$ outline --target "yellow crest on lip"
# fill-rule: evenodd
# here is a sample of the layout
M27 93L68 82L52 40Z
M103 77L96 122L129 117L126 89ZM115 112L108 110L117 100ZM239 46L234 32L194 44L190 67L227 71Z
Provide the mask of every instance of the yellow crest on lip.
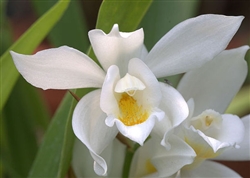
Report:
M119 105L120 113L119 120L120 120L127 126L131 126L142 123L147 120L147 119L149 115L148 111L143 108L143 107L138 105L137 101L131 96L126 93L122 93L121 97L118 104Z

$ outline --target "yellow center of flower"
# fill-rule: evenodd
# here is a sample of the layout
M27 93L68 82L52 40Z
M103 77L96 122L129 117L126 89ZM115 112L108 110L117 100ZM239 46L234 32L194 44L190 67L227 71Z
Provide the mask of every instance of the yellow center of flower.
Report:
M213 118L210 116L206 116L205 119L205 124L208 128L210 126L213 121Z
M131 126L142 123L148 119L149 113L143 107L138 105L137 101L131 96L126 93L123 93L119 101L120 114L119 119L127 126Z
M156 172L157 172L157 170L154 166L149 159L146 161L146 169L148 174L150 174Z
M222 127L221 126L223 119L221 115L213 110L206 110L201 114L191 119L191 125L198 130L199 130L206 134L207 136L214 137L213 134L217 135L216 134L215 132L211 134L212 133L207 133L210 129L214 129L218 130Z

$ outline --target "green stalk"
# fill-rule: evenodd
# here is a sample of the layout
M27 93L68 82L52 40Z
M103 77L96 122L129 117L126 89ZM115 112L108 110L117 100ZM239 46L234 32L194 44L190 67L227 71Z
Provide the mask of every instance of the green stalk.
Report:
M131 164L134 154L136 151L140 146L139 144L135 144L132 149L128 147L127 146L126 152L124 164L123 169L122 178L128 178L129 176L129 175Z

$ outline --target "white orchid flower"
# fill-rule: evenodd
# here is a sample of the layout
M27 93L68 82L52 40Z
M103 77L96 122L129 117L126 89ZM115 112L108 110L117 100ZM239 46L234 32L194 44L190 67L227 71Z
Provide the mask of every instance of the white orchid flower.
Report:
M226 50L202 67L186 73L178 85L178 89L186 99L192 98L189 102L189 117L179 126L165 135L163 145L170 150L164 150L162 146L154 144L154 138L138 150L132 164L137 170L131 169L131 176L166 177L240 177L237 173L223 165L207 160L218 156L217 160L250 160L249 149L249 127L250 115L239 120L238 116L227 114L222 114L238 91L243 83L247 73L247 65L244 57L249 47L244 46L239 48L230 50ZM150 162L151 168L147 167ZM183 160L181 164L177 162Z
M114 25L110 33L106 34L100 30L90 30L89 35L90 41L94 51L102 67L102 69L86 55L75 49L66 46L42 51L30 56L11 52L15 64L18 70L28 82L37 87L45 89L62 89L83 88L90 87L101 88L89 93L80 100L75 109L72 122L75 135L86 145L95 161L94 168L95 172L100 175L105 175L107 172L107 165L104 159L100 155L105 148L109 145L119 132L134 141L142 145L144 141L149 135L155 124L160 121L166 120L166 123L170 123L175 126L182 122L188 116L188 108L186 103L178 91L171 87L163 87L157 80L157 78L182 73L201 66L225 49L229 42L240 26L243 17L229 17L221 15L203 15L198 17L186 20L175 27L160 40L149 53L145 49L143 43L144 35L142 29L129 33L119 32L118 25ZM167 103L161 98L168 98L172 100ZM164 109L160 108L160 104L166 107Z
M242 141L244 134L244 126L242 122L237 116L228 114L223 114L233 98L237 93L245 80L247 73L247 65L244 57L250 46L241 46L243 47L224 51L207 64L198 69L186 73L178 85L178 89L182 94L186 100L189 100L189 117L183 124L188 130L192 130L205 139L209 139L210 145L214 152L226 146L236 146Z
M250 126L249 124L250 118L250 114L240 119L236 116L228 114L224 114L220 116L223 117L220 134L217 130L217 138L210 137L211 133L207 135L203 134L198 130L193 129L193 130L186 129L185 132L186 139L185 142L189 144L193 148L197 154L192 164L184 166L179 172L171 177L192 177L196 178L201 177L241 177L238 173L223 165L207 159L230 161L250 161L249 146L249 137L250 133L249 130ZM211 135L215 136L216 132ZM211 130L214 128L211 126ZM210 124L215 124L214 122Z
M213 176L218 177L240 177L237 173L224 166L220 166L216 163L210 161L202 162L206 159L217 158L221 153L226 160L224 152L228 155L230 152L235 154L233 157L236 160L249 159L249 124L250 116L247 116L242 119L235 115L227 114L219 114L224 113L230 102L236 94L245 80L247 73L247 64L244 57L250 46L241 46L243 47L225 51L220 54L211 61L199 69L196 69L184 75L178 86L178 90L182 93L185 99L191 98L189 106L190 115L183 125L181 131L182 138L194 149L197 155L194 162L190 166L186 166L183 170L180 175L184 177L190 176L193 177L200 177L202 172L204 172L203 176L207 175L209 169L215 169ZM190 90L192 86L198 86L193 88ZM232 159L232 156L227 158L232 160Z

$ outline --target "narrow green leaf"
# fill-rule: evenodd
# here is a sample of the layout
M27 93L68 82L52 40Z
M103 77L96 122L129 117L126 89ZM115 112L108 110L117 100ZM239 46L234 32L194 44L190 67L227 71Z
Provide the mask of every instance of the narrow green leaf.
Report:
M44 139L34 162L32 168L30 172L29 177L57 177L59 178L64 177L69 167L72 153L72 148L74 140L74 135L72 129L71 121L73 110L76 104L76 103L72 96L67 93L59 107L44 137ZM84 89L81 94L83 95L89 92L91 89Z
M59 165L63 148L64 144L64 141L65 137L71 137L72 140L73 135L72 131L68 131L70 124L68 124L68 120L71 116L71 111L70 113L72 101L73 98L68 93L63 100L52 121L44 137L44 139L40 147L39 151L33 164L31 170L29 174L29 177L56 177L59 171ZM72 143L66 146L71 148ZM65 131L67 130L68 132Z
M47 128L49 124L50 120L49 112L47 107L46 107L44 99L42 97L41 93L35 88L22 78L20 77L17 82L16 87L15 85L15 90L18 90L16 100L20 100L22 105L21 107L23 111L28 116L25 118L30 120L28 121L37 128L44 132Z
M48 36L49 41L55 46L59 46L66 45L77 49L81 51L86 51L89 46L89 42L87 32L87 27L83 13L81 9L81 6L80 1L71 1L69 5L62 18L61 19L50 32ZM54 4L55 4L56 0L52 0L48 1L32 1L33 4L38 14L41 15Z
M148 9L152 2L152 0L146 0L148 1L143 0L131 1L109 0L104 0L100 7L96 28L101 29L105 32L107 33L110 31L114 24L118 24L121 31L131 31L135 30L141 21Z
M129 177L130 169L131 167L130 166L133 159L133 157L136 151L140 146L137 142L132 148L131 150L131 148L127 148L126 151L125 159L124 161L123 170L122 177L125 178Z
M7 20L6 15L6 7L7 1L0 1L0 18L1 16L0 24L1 30L0 35L1 33L1 38L0 55L2 55L5 51L6 50L7 50L9 46L11 46L12 41L12 37L10 27Z
M66 125L67 127L64 132L65 138L63 144L61 155L60 154L61 158L59 164L59 169L57 175L58 178L64 177L66 173L69 169L70 164L71 160L73 147L74 143L75 137L73 133L72 126L72 115L75 107L77 103L76 104L75 99L73 99L71 106L70 114L68 116ZM82 89L75 92L79 96L83 96L92 91L94 90L90 88L84 88L86 89ZM70 145L72 146L69 146Z
M246 60L248 67L249 70L250 68L250 50L248 50L248 52L246 54L245 60ZM250 72L248 72L245 82L245 84L246 84L250 85ZM250 47L250 37L248 40L248 44Z
M48 124L49 118L48 111L45 110L43 105L41 101L41 97L36 89L28 84L24 79L20 78L17 82L4 108L3 123L1 131L6 133L1 133L4 138L5 145L1 139L1 150L3 149L4 153L3 157L4 165L8 168L10 176L16 176L27 177L28 173L36 154L38 148L36 135L38 130L41 135Z
M3 107L8 98L17 79L19 75L14 65L11 57L9 53L10 49L16 52L19 52L29 54L33 52L33 51L40 43L51 29L54 25L60 18L67 7L70 1L68 0L60 0L56 5L52 7L49 11L40 18L19 38L17 42L16 42L1 56L0 60L1 74L0 88L1 98L0 109L1 111Z
M142 21L140 25L144 30L145 36L145 43L149 51L154 45L155 45L157 41L176 25L181 22L196 15L197 7L198 9L199 2L198 0L188 1L190 0L176 1L169 1L155 0L150 7Z

